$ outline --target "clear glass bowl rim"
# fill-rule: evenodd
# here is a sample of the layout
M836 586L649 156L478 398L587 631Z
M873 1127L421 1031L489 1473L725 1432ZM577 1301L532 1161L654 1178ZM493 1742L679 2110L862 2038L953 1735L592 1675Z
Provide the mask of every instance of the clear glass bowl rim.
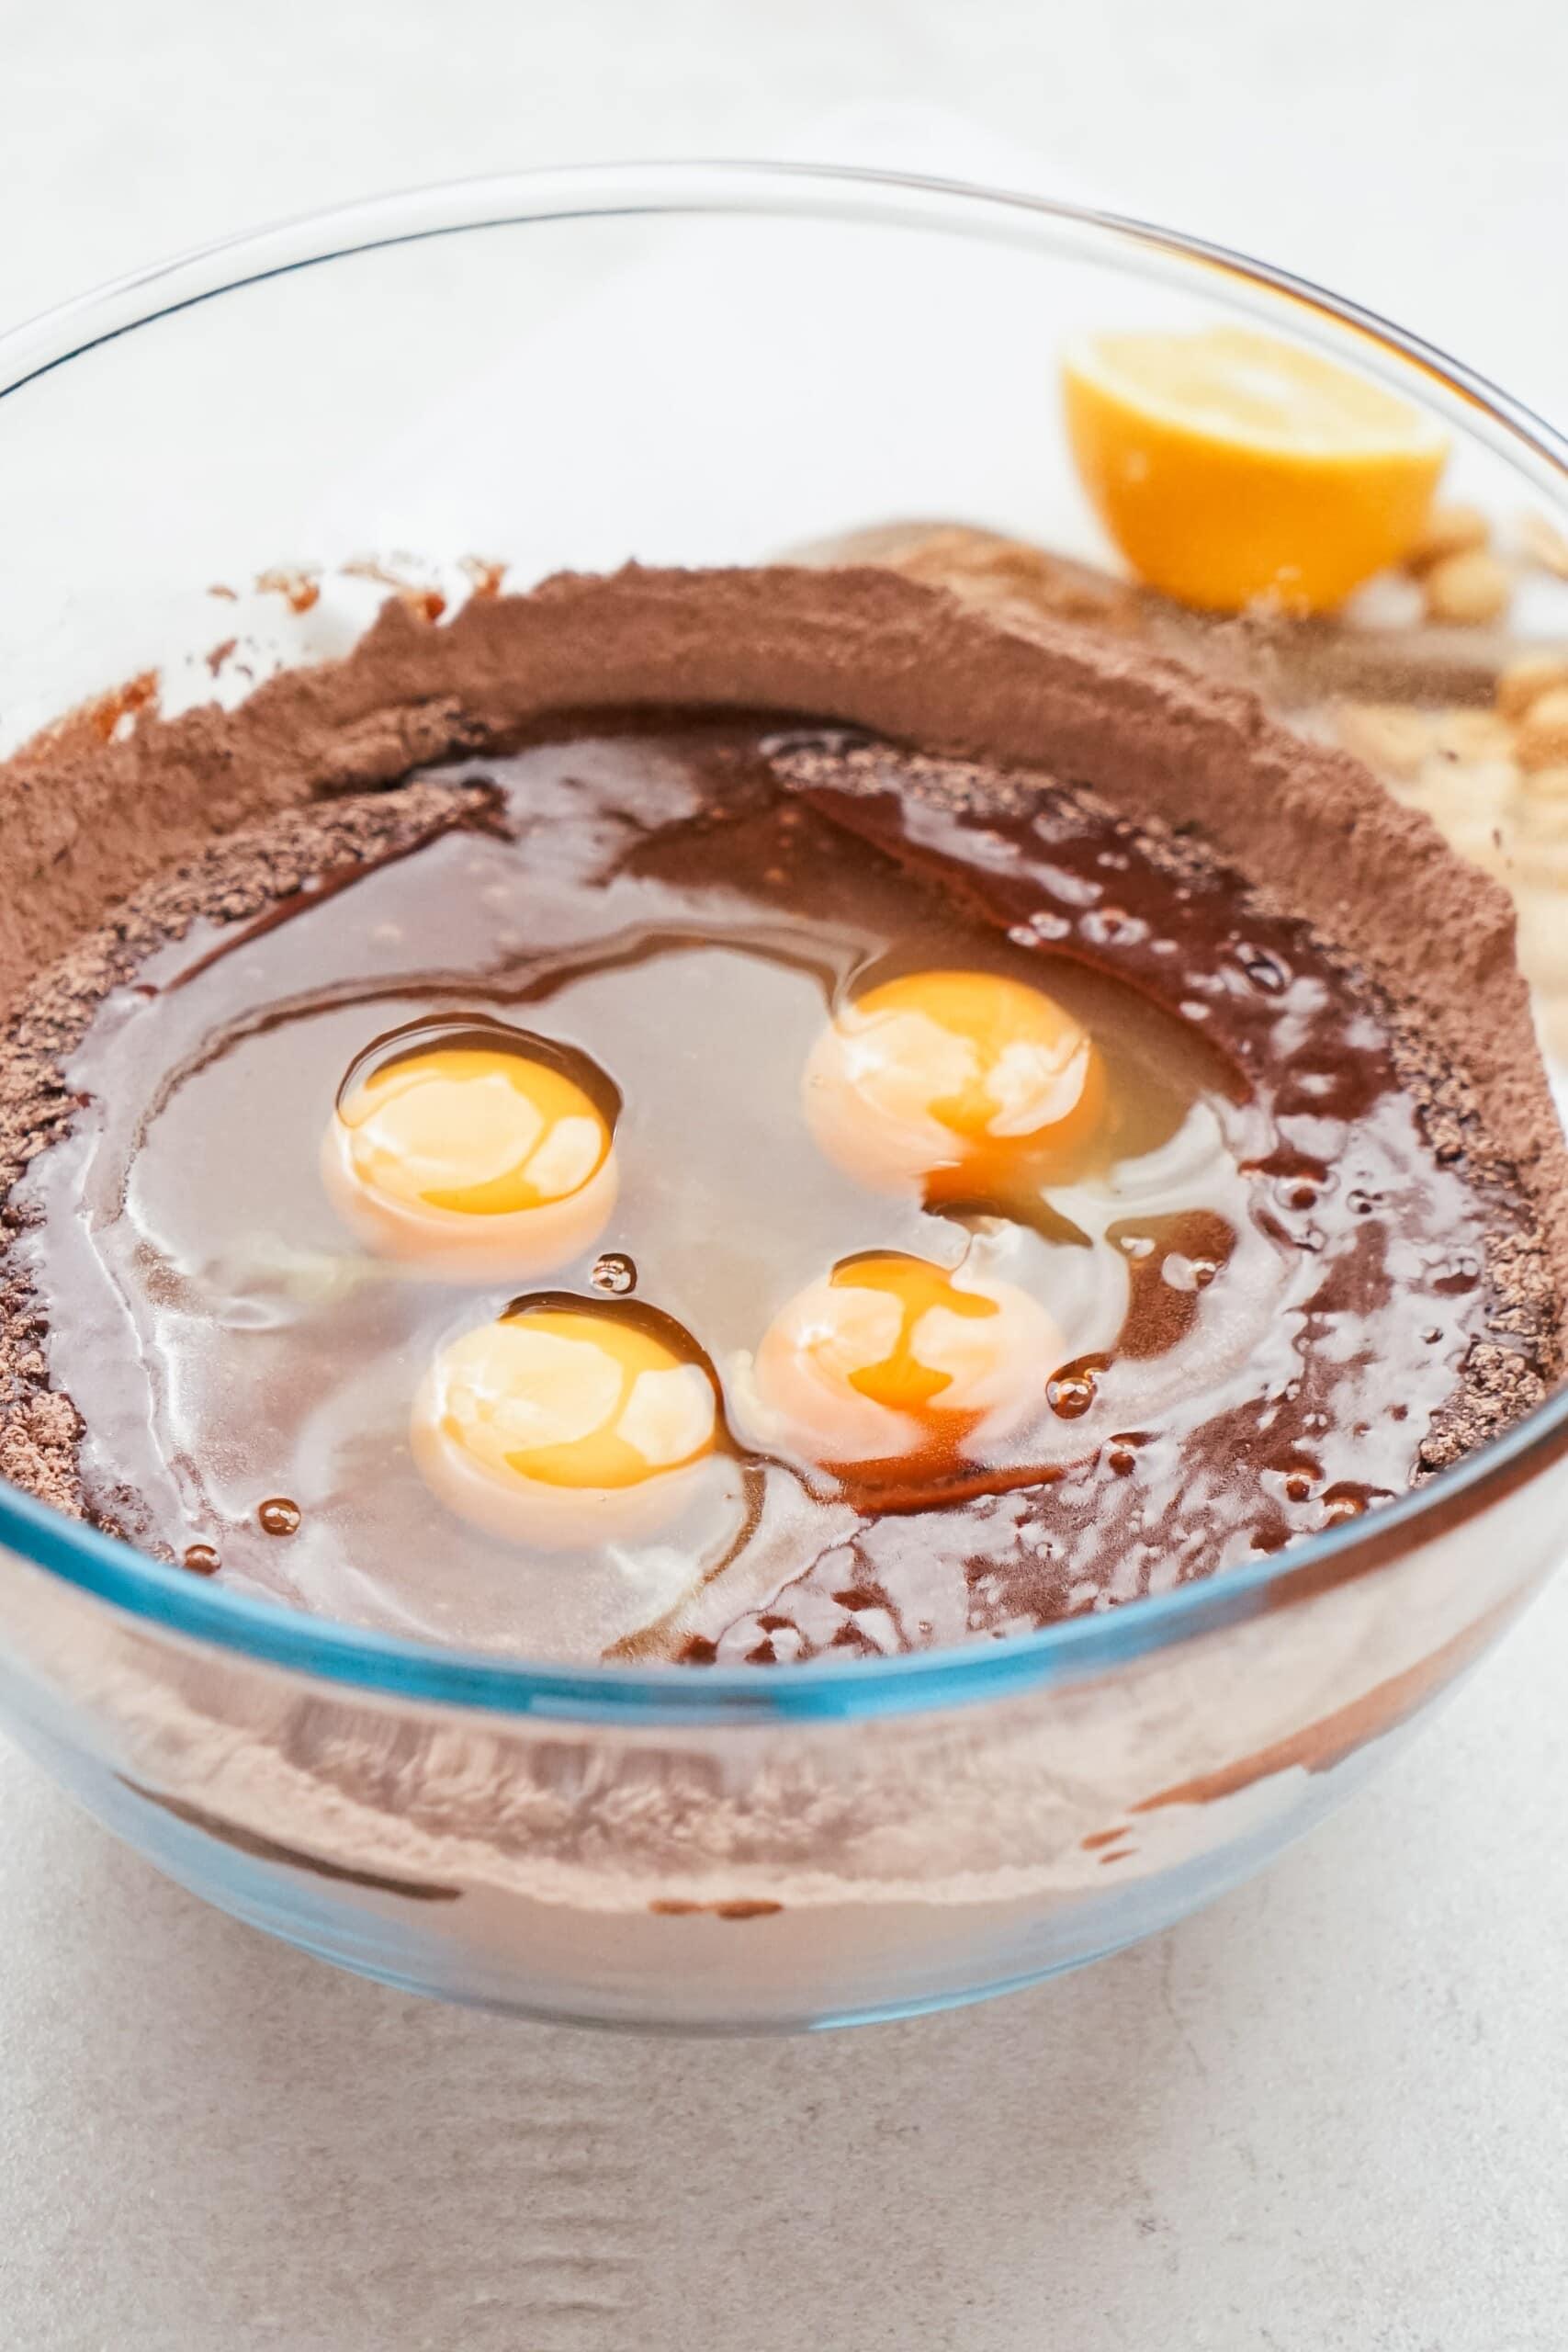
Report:
M166 1633L362 1691L511 1715L653 1724L853 1718L973 1704L1055 1682L1102 1677L1135 1658L1382 1567L1458 1518L1467 1520L1568 1453L1568 1388L1422 1489L1257 1564L1100 1614L1061 1622L1031 1634L881 1660L827 1660L785 1668L548 1664L506 1660L356 1627L223 1589L162 1564L0 1482L0 1544L47 1573ZM218 241L107 284L0 334L0 399L108 340L245 285L376 248L491 228L577 218L716 214L812 218L976 237L1109 263L1140 274L1190 284L1195 269L1223 277L1226 297L1408 389L1414 368L1427 401L1529 477L1555 504L1568 499L1568 439L1487 379L1372 312L1247 255L1152 224L1055 200L927 177L784 163L698 161L584 165L476 178L398 192Z

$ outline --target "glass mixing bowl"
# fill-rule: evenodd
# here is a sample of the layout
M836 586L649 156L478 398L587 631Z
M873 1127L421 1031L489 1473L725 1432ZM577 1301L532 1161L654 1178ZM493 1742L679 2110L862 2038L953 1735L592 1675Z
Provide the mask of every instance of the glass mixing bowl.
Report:
M288 1611L163 1566L8 1488L0 1491L0 1693L12 1730L90 1810L185 1883L248 1921L366 1973L438 1995L551 2018L709 2030L799 2027L916 2011L1021 1984L1145 1937L1250 1873L1365 1778L1491 1642L1556 1562L1568 1482L1568 1402L1562 1397L1419 1492L1247 1568L1016 1639L904 1658L760 1670L545 1667L437 1648ZM1076 328L1255 320L1350 361L1440 417L1453 438L1452 489L1495 514L1562 514L1568 453L1554 435L1474 376L1359 311L1254 263L1140 225L976 189L790 168L648 166L530 175L401 196L215 247L76 302L0 342L5 749L84 697L154 669L167 712L349 647L394 579L456 602L502 559L516 586L562 566L749 561L867 524L943 517L1105 561L1066 458L1050 393L1060 344ZM215 684L209 651L240 641Z

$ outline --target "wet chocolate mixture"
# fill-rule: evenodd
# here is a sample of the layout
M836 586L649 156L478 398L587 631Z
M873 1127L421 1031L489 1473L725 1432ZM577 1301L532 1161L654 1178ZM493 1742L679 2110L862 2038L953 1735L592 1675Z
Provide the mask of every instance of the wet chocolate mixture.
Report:
M48 1316L48 1374L82 1417L78 1470L85 1509L151 1549L311 1610L512 1653L784 1662L829 1651L870 1655L1015 1631L1220 1572L1385 1500L1541 1398L1552 1370L1551 1295L1524 1193L1482 1137L1461 1088L1362 973L1191 842L1125 820L1092 795L792 721L599 718L505 754L440 768L378 798L380 848L333 863L330 816L316 857L297 849L298 887L247 922L200 919L120 977L62 1067L72 1119L16 1194L21 1263ZM752 1453L745 1527L619 1547L604 1559L535 1558L455 1519L422 1482L408 1450L409 1396L435 1348L517 1290L411 1276L356 1250L321 1191L317 1145L344 1071L378 1036L432 1012L499 1017L590 1057L621 1093L621 1193L608 1228L548 1289L641 1301L691 1331L728 1389L781 1303L851 1253L902 1250L954 1269L978 1255L1049 1307L1076 1351L1043 1375L1043 1408L1006 1455L932 1492L863 1493ZM1106 1059L1112 1149L1045 1195L1027 1224L985 1199L927 1207L868 1193L818 1152L800 1115L801 1068L834 1002L887 973L962 966L1035 982L1086 1023Z

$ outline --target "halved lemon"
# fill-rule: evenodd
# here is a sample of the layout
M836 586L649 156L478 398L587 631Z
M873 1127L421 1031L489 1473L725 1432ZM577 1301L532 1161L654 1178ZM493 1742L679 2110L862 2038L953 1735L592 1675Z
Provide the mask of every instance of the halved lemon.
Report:
M1417 542L1448 449L1445 435L1413 406L1382 387L1295 345L1247 329L1218 328L1194 334L1108 333L1084 339L1066 354L1063 373L1068 436L1079 474L1107 529L1141 580L1188 605L1233 613L1259 601L1296 613L1331 609L1376 571L1399 561Z

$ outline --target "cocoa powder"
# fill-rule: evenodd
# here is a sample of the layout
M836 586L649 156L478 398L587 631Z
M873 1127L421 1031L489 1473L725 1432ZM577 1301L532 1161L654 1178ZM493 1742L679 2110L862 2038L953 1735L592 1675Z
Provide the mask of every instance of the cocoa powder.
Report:
M1450 854L1427 819L1394 805L1361 763L1274 725L1252 695L1070 617L977 614L943 591L867 566L825 571L783 566L754 571L560 576L526 596L477 598L444 628L393 599L348 660L272 679L231 714L206 707L165 722L148 701L106 730L103 705L68 720L0 768L0 808L14 883L0 931L0 1192L71 1123L59 1068L107 989L131 978L146 953L200 917L231 922L290 895L309 876L400 847L482 811L483 794L430 782L388 790L418 764L505 741L551 712L678 705L795 711L872 729L932 751L1050 772L1093 789L1172 842L1196 835L1382 983L1417 1053L1429 1129L1441 1150L1442 1125L1513 1169L1539 1219L1539 1239L1516 1250L1519 1308L1535 1326L1568 1286L1568 1239L1561 1212L1568 1164L1538 1052L1506 893ZM43 1315L8 1261L0 1261L0 1473L64 1510L80 1514L74 1408L49 1386ZM1462 1407L1433 1441L1434 1466L1522 1409L1502 1363L1478 1365Z

